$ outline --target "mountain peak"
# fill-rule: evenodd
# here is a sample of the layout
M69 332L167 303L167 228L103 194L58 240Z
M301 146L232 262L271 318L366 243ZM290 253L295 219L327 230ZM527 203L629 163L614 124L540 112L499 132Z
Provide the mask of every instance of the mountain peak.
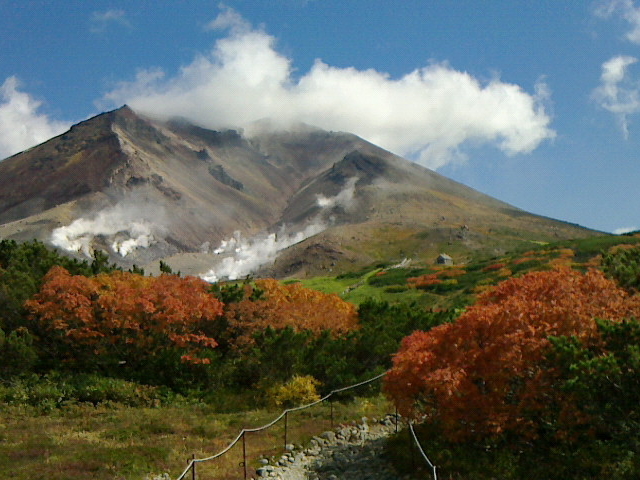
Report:
M256 130L251 133L230 130L212 131L179 118L163 123L146 119L125 105L74 125L68 132L0 163L0 237L26 240L36 238L77 256L90 255L94 248L105 250L121 266L152 266L161 258L185 273L203 273L222 261L234 273L240 265L258 267L262 256L272 262L276 253L286 248L288 263L274 274L290 272L300 255L313 250L312 267L303 261L307 273L322 268L325 253L337 269L399 256L434 257L441 248L469 252L482 248L501 248L505 235L499 238L491 233L509 231L509 242L531 237L539 241L591 233L583 229L525 213L414 164L350 134L328 132L307 126L289 131ZM461 225L468 227L461 239L456 234ZM244 251L247 258L235 258Z

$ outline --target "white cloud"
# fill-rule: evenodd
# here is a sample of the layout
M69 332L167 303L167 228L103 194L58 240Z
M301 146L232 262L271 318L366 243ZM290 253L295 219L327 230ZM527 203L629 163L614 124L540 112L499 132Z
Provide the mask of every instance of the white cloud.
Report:
M6 79L0 87L0 159L19 152L48 139L63 132L70 126L66 123L50 120L46 115L38 112L42 103L26 93L19 90L19 81L13 76Z
M232 9L227 7L222 7L222 12L213 20L207 24L205 28L209 30L219 30L232 29L236 34L245 33L251 30L251 24L242 17L239 13Z
M636 7L634 0L606 0L600 4L596 10L596 14L602 18L609 18L615 14L618 15L629 23L630 29L625 36L629 41L636 44L640 44L640 7Z
M127 18L125 10L117 9L113 9L102 12L92 12L90 31L93 33L100 33L105 31L109 24L117 24L131 29L131 24Z
M638 62L637 58L629 56L620 55L614 57L603 63L600 84L593 92L592 96L599 105L606 110L614 114L620 123L625 139L628 138L629 133L628 124L628 116L632 114L640 112L640 84L629 75L628 70L630 66Z
M140 71L135 81L122 83L104 97L104 106L113 107L126 103L140 112L161 117L183 116L207 128L242 127L262 118L272 118L282 126L297 122L304 122L327 129L353 132L391 151L413 158L434 169L460 157L460 148L465 142L492 143L509 155L530 152L542 142L555 136L540 96L528 94L521 87L495 79L485 85L469 74L454 69L446 63L433 63L396 79L372 69L334 68L318 59L307 73L295 72L290 60L276 51L274 38L260 29L255 29L233 10L226 7L221 14L207 26L211 29L228 29L228 35L218 40L211 52L199 56L168 79L160 70ZM537 91L545 91L541 83Z

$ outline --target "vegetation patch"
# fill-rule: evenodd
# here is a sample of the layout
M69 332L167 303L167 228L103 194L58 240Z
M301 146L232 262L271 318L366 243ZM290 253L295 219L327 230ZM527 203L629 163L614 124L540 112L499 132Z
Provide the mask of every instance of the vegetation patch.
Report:
M637 478L638 421L635 417L636 353L640 330L631 318L640 313L626 308L638 299L640 257L637 236L607 236L531 246L498 256L480 257L461 265L376 265L347 275L281 282L270 279L211 285L164 270L160 277L147 277L137 267L126 273L113 267L99 251L90 263L67 259L37 243L0 242L0 476L10 478L110 478L176 470L194 453L201 457L223 448L244 427L268 422L273 416L265 407L297 405L321 397L332 390L367 379L400 363L408 345L422 348L444 331L462 331L456 341L441 341L439 378L428 377L431 387L413 406L431 420L418 427L419 436L430 436L430 451L443 471L466 478L521 478L530 471L540 478ZM366 385L360 392L340 395L352 410L368 410L377 403L378 385ZM318 433L318 421L328 418L326 413L302 413L301 439ZM268 433L255 456L275 452L282 442L279 433ZM226 468L237 468L238 458L203 468L202 475L225 477ZM527 319L539 316L541 321L512 332L498 329L513 317ZM454 367L466 359L479 359L486 352L485 371ZM523 460L521 452L533 459L545 458L557 474ZM461 354L467 347L482 344L481 354ZM521 348L513 358L508 347L517 337ZM493 321L500 309L510 312L503 323ZM546 329L561 319L568 329ZM396 441L398 458L404 441L400 435ZM466 383L461 372L476 372ZM410 378L410 385L421 385L422 378ZM601 310L584 310L603 301ZM540 372L556 372L557 377L547 377ZM589 326L587 335L575 325ZM599 467L590 458L604 458ZM401 407L410 400L395 398ZM583 476L566 476L571 469Z

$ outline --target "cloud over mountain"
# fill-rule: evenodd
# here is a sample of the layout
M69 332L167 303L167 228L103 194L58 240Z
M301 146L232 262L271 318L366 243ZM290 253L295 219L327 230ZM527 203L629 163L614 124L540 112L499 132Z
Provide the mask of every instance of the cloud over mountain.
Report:
M65 133L0 163L0 237L19 241L38 239L76 256L91 256L95 249L104 251L121 267L157 268L159 258L185 274L200 274L209 279L240 278L255 271L274 276L303 276L356 268L383 261L396 262L408 256L430 263L441 250L456 243L456 252L497 247L507 238L493 232L508 232L510 246L516 238L549 241L590 233L582 228L527 213L384 150L355 135L308 127L286 132L262 131L248 141L236 131L213 131L182 121L155 122L125 106L76 124Z
M291 60L275 50L276 39L260 28L254 28L234 10L226 7L219 16L209 24L209 28L226 31L227 35L217 41L210 52L198 56L173 76L158 69L141 70L133 81L123 83L103 97L104 105L117 106L126 103L141 112L161 118L183 116L207 128L243 127L266 117L277 120L283 127L301 121L327 129L353 132L380 146L434 168L463 157L459 148L467 142L492 144L509 155L530 152L543 141L554 137L555 133L550 127L551 118L543 106L547 89L540 84L533 95L519 87L496 78L485 84L466 72L456 70L444 62L435 62L397 78L372 69L340 68L329 65L318 59L307 73L296 72Z

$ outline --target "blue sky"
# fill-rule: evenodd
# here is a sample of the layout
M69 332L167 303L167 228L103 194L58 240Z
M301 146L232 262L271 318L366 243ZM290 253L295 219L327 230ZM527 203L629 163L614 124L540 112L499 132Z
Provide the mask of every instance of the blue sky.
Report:
M229 0L224 3L199 1L65 1L0 1L0 158L15 153L65 130L72 124L125 103L150 116L183 115L209 128L240 127L250 130L252 122L271 116L284 126L301 120L331 130L348 130L465 184L531 212L605 231L640 228L640 61L640 1L614 0L574 2L540 1L296 0Z

